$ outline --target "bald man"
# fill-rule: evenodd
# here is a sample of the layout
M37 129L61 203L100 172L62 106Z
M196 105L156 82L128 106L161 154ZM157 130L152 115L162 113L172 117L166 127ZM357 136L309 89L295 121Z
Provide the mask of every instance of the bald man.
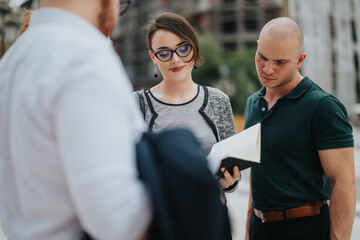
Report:
M42 0L40 8L32 14L28 29L20 36L0 61L0 220L4 231L9 240L79 240L85 230L93 239L110 240L136 240L143 236L152 218L149 198L143 185L138 178L135 157L135 144L145 128L141 115L130 95L132 88L112 43L108 38L117 21L119 13L119 0Z
M354 144L351 124L350 126L345 108L336 97L327 93L307 77L303 77L298 71L307 56L303 51L303 32L296 22L288 18L278 18L270 21L263 28L257 41L258 45L255 60L258 76L263 88L248 98L245 113L245 129L259 122L262 122L261 157L261 164L251 168L251 185L246 230L246 239L304 239L308 240L335 239L350 239L354 217L356 198L356 192L354 178ZM326 204L331 198L330 207Z

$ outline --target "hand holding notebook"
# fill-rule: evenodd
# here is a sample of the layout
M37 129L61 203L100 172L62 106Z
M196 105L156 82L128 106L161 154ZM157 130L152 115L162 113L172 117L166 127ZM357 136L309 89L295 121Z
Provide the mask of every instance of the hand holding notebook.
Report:
M208 158L211 161L216 161L211 163L213 166L216 165L218 170L218 175L223 176L219 168L224 167L232 174L234 166L238 166L240 171L260 163L261 135L261 124L259 123L253 126L242 131L224 140L214 144Z

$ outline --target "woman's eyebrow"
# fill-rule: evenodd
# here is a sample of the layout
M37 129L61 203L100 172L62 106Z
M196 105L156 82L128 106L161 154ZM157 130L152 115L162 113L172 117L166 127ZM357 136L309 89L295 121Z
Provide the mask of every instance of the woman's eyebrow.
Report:
M171 49L168 47L163 46L164 47L159 47L155 50L160 50ZM179 46L185 43L186 43L188 42L184 41L179 43L175 46Z

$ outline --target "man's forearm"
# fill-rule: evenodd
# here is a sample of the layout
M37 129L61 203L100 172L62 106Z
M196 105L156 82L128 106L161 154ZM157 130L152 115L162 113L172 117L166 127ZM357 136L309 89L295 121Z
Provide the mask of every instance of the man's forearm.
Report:
M355 209L356 201L356 190L355 183L343 183L339 181L333 184L330 205L330 222L331 236L331 240L344 239L348 239L350 240L352 228L354 220Z

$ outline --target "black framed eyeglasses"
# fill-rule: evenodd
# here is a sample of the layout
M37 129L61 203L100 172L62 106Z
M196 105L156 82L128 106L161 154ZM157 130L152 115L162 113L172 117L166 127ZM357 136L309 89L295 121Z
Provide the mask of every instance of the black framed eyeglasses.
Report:
M160 61L165 62L169 61L172 57L174 52L180 57L186 57L190 54L192 49L192 45L190 44L186 44L178 47L174 50L162 50L155 53L154 52L155 57L159 59Z
M120 3L120 16L124 14L129 8L131 3L131 0L121 0Z

